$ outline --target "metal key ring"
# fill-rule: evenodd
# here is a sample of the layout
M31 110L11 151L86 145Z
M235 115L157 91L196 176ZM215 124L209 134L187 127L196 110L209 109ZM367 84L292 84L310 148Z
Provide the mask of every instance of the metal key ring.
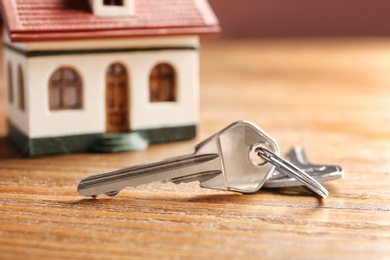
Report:
M298 180L306 186L315 193L324 198L328 197L329 193L322 185L300 169L293 164L282 158L269 150L262 147L260 147L255 151L257 151L257 155L277 167L282 171L289 176Z

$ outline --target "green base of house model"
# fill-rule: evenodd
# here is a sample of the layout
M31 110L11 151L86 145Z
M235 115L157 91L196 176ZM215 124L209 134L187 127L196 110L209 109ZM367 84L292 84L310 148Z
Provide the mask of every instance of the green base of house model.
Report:
M40 138L30 138L17 129L16 127L9 123L9 136L15 145L21 149L26 156L34 157L38 156L59 154L83 152L94 152L107 153L127 151L142 150L146 148L149 144L184 140L196 137L196 125L176 127L170 127L155 129L149 129L130 132L110 134L102 133L52 137Z

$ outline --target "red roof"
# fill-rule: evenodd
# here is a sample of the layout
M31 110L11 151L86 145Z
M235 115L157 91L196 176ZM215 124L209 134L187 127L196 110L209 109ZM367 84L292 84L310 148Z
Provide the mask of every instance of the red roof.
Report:
M12 41L17 42L83 39L121 37L152 36L161 35L182 35L216 33L220 29L213 13L205 0L135 0L135 16L101 17L94 16L90 8L87 0L1 0L3 17L6 24Z

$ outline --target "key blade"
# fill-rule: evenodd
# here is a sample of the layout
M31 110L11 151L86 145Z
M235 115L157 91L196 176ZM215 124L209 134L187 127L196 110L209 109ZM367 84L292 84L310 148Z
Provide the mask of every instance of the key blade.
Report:
M140 185L158 181L168 181L193 175L208 173L212 169L218 169L219 161L219 155L215 153L210 153L206 154L194 154L181 156L155 162L138 165L133 166L113 171L106 172L89 176L83 179L79 184L77 189L79 193L85 196L95 197L101 194L106 194L109 196L114 196L121 190L129 186L135 187Z
M193 182L195 181L202 182L210 180L216 177L223 172L219 170L214 170L216 171L212 171L204 172L192 175L175 178L169 181L176 184Z

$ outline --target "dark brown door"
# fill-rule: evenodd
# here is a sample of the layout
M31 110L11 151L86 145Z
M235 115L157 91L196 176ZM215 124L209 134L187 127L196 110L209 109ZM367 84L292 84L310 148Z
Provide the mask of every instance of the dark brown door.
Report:
M106 132L121 132L129 130L129 108L128 95L129 91L128 84L128 77L126 69L124 66L118 63L113 63L108 69L106 75Z

